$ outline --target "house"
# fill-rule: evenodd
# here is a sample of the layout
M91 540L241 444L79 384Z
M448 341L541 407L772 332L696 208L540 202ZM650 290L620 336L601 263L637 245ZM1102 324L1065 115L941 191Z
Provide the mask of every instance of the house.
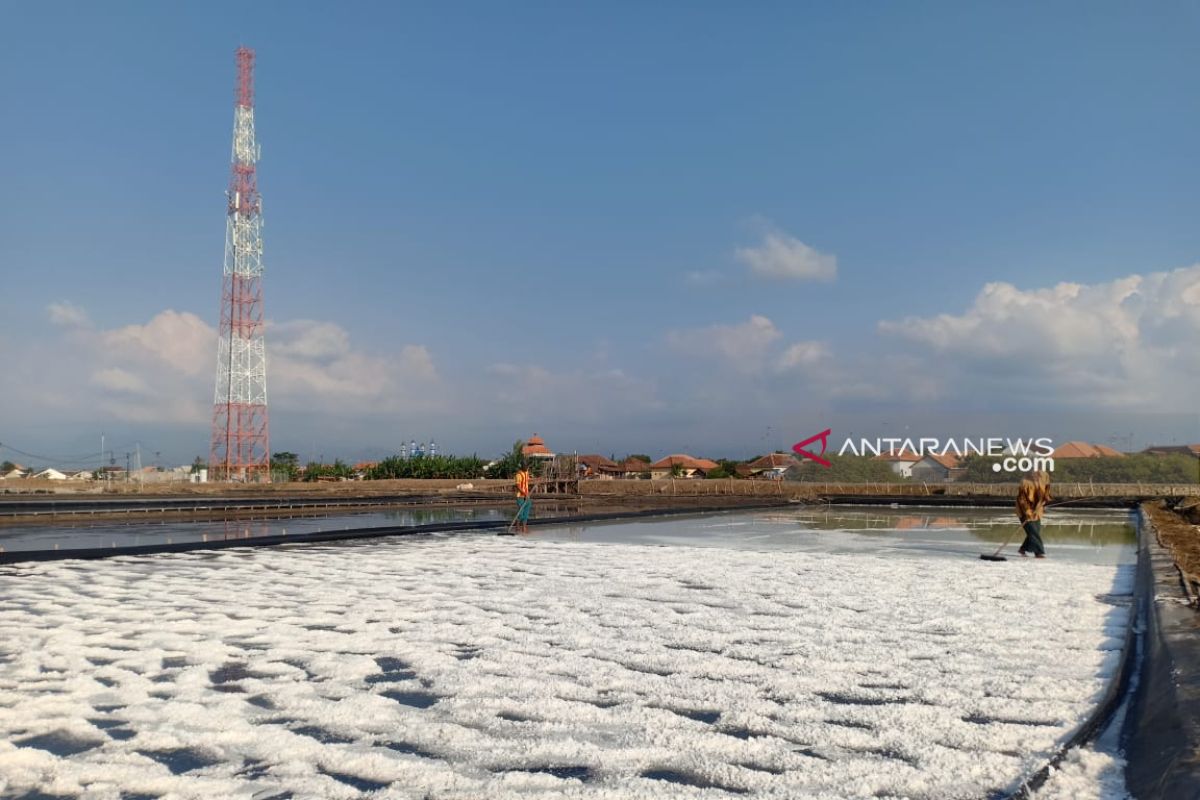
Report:
M910 477L916 480L939 482L951 481L961 473L959 457L953 454L939 454L928 453L911 466Z
M789 469L800 466L799 460L789 454L776 452L761 457L745 465L744 473L752 478L772 480L781 480ZM742 471L738 471L741 476Z
M1191 444L1187 445L1151 446L1146 448L1141 452L1146 455L1163 456L1175 455L1177 454L1200 458L1200 444Z
M1070 441L1061 445L1054 450L1051 457L1056 460L1060 459L1114 457L1121 457L1125 454L1105 445L1098 445L1080 441Z
M921 461L922 457L909 450L899 450L901 451L883 453L873 459L888 462L893 472L905 478L911 478L913 474L913 467Z
M650 462L639 459L630 458L618 465L619 473L619 477L626 479L649 479L651 476L651 466Z
M80 470L69 475L69 478L73 480L94 480L94 473L87 470Z
M595 454L578 455L576 461L580 479L612 479L621 476L623 471L621 465L601 455Z
M18 479L26 477L27 473L28 472L19 467L15 467L15 468L1 475L0 474L0 479L8 480L11 479Z
M36 479L55 480L66 480L67 478L66 474L53 468L47 468L31 476Z
M707 459L699 459L686 454L672 454L650 465L650 477L654 480L675 477L691 478L702 477L708 472L719 467L717 463Z
M522 448L522 455L528 459L543 461L553 461L555 454L546 447L543 439L535 432Z

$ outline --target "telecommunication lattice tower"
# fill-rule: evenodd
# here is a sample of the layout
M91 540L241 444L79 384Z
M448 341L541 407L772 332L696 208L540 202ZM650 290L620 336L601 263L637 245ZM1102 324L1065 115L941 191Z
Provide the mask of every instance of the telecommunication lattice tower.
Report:
M258 192L256 168L260 153L255 134L253 73L254 51L243 46L236 51L237 74L230 188L228 192L226 236L209 471L211 479L238 481L270 481L270 466L262 280L263 258L261 199Z

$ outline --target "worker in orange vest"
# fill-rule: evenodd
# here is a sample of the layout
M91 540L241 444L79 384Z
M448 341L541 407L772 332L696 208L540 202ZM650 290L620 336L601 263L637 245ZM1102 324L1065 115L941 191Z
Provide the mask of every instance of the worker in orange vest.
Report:
M515 490L517 502L517 513L514 524L521 533L528 533L528 522L532 509L531 487L530 474L526 466L522 465L515 476Z

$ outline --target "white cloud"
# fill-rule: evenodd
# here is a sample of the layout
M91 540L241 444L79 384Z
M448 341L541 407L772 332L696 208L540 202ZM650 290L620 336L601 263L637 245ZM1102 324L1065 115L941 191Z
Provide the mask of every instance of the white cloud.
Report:
M320 361L329 361L345 355L350 352L350 337L346 331L334 323L309 320L295 320L270 325L267 334L272 356L276 357L283 356Z
M268 377L271 396L286 398L284 404L316 406L349 411L356 409L376 411L426 409L440 399L440 379L429 351L422 345L403 345L396 353L374 354L356 351L350 345L349 334L334 324L306 321L288 325L295 338L276 343L268 337Z
M98 337L100 344L99 352L102 357L137 363L159 369L165 367L182 374L194 376L212 373L216 355L216 331L196 314L169 309L159 313L145 324L133 324L100 333Z
M801 371L825 362L830 356L828 344L818 341L800 341L792 343L779 350L783 334L772 320L762 315L752 315L746 322L732 324L717 324L705 327L669 331L666 336L667 345L675 352L692 357L714 359L745 376L763 375L772 372L780 376Z
M77 306L67 301L51 303L47 306L47 313L50 320L53 324L64 327L84 327L91 323L85 311Z
M966 312L880 322L879 332L937 356L926 360L928 372L960 378L946 381L949 390L974 387L982 395L1002 389L1086 408L1106 407L1153 408L1164 411L1189 408L1200 383L1200 350L1194 345L1200 335L1200 265L1167 272L1135 274L1098 284L1061 283L1049 288L1022 290L1006 283L987 283Z
M268 388L280 446L295 448L297 435L388 447L389 436L428 431L452 447L489 449L498 439L552 432L566 445L608 450L609 442L677 442L673 449L718 439L732 448L771 424L804 427L814 408L898 420L898 414L937 413L941 425L947 409L992 409L1026 418L1032 409L1130 420L1180 412L1195 415L1193 400L1200 389L1200 271L1200 265L1173 271L1130 275L1111 281L1022 289L1003 283L988 284L960 311L880 321L878 345L848 352L825 341L792 339L766 315L669 331L650 360L632 374L612 364L605 344L567 366L522 362L460 363L449 378L427 347L415 344L365 345L336 323L318 320L282 321L268 325ZM58 303L70 311L47 312L46 330L9 332L0 345L0 360L11 379L0 399L0 414L20 428L101 427L107 419L127 420L131 431L157 422L207 446L216 344L215 328L190 312L167 309L137 324L98 330L77 305ZM59 334L46 335L53 321Z
M146 383L138 376L118 367L111 367L98 370L92 374L92 383L102 389L118 393L145 394L149 391Z
M801 341L790 345L779 357L776 361L776 371L785 372L815 366L830 357L829 349L826 343L818 341Z
M52 403L61 414L76 410L80 416L97 414L131 422L205 424L211 419L217 336L215 328L193 313L167 309L142 322L107 330L70 330L58 340L50 339L41 344L40 369L29 369L31 389L42 405ZM272 409L305 414L373 414L427 410L445 401L444 389L430 353L423 345L404 344L389 352L371 353L355 347L348 332L332 322L297 320L267 325L268 391ZM58 303L50 311L51 320L77 329L88 316L83 310L69 303Z
M837 274L837 260L834 255L821 253L798 239L780 231L768 230L759 246L740 248L735 251L735 258L748 267L752 275L762 278L780 280L802 280L833 281Z
M669 331L666 337L667 344L675 351L690 356L719 358L740 371L755 372L761 369L765 358L772 345L783 335L770 319L761 315L752 315L746 322L734 324L720 324L699 328Z

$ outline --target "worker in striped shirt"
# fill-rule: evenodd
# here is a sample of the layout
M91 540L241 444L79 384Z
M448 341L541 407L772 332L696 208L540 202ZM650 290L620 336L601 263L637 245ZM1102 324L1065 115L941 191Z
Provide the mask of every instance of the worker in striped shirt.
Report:
M526 466L522 464L515 477L515 491L517 503L517 514L514 522L518 531L522 533L528 533L528 522L532 509L531 487L530 472Z

